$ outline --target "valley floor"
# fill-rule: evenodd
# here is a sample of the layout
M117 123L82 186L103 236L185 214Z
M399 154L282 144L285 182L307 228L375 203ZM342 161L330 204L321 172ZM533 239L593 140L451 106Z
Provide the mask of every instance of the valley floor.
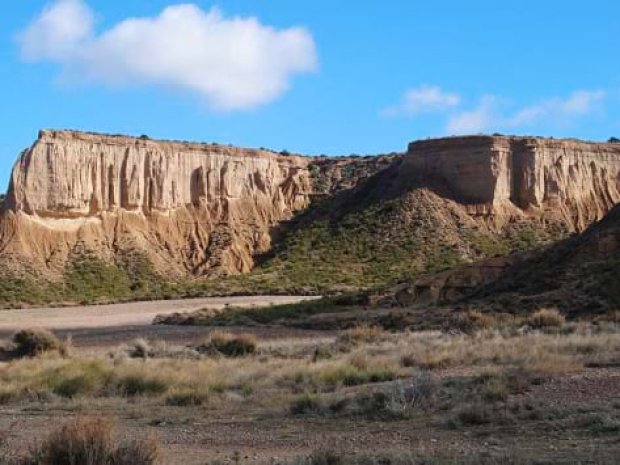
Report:
M274 326L230 329L231 333L251 332L259 339L255 353L236 358L197 350L197 341L208 339L213 327L135 326L74 331L73 348L68 359L48 354L35 358L0 362L0 444L10 451L27 451L34 443L40 443L53 428L75 418L111 417L124 437L153 438L161 445L161 465L199 465L219 463L291 463L314 452L329 450L346 457L366 457L366 463L441 464L614 464L620 455L620 327L616 324L567 323L560 327L524 331L502 328L484 329L469 333L432 331L392 333L368 325L339 332L308 331ZM131 341L141 334L150 340ZM158 303L154 313L163 313Z

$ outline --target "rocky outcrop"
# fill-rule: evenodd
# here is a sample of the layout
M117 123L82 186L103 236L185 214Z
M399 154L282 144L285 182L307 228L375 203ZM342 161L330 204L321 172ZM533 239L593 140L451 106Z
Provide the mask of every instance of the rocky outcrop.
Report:
M23 257L36 269L52 272L60 272L71 256L87 250L107 258L132 249L146 253L159 269L173 275L243 272L251 269L253 254L270 248L270 228L308 205L311 192L307 158L217 145L154 141L146 139L62 131L42 131L36 143L21 155L13 171L3 219L2 252Z
M432 192L447 213L427 224L449 224L455 238L465 226L473 231L479 223L484 233L530 217L541 223L560 222L569 230L581 230L607 212L620 198L620 145L596 144L567 140L481 136L438 139L412 143L406 155L338 158L306 157L218 145L167 141L66 131L42 131L33 146L22 153L14 168L0 220L0 266L4 269L26 271L47 276L58 276L72 259L88 252L110 261L137 252L146 255L158 271L172 277L214 276L251 271L257 255L270 250L278 229L318 198L327 202L345 192L356 191L345 203L334 203L336 211L341 204L350 210L362 203L380 202L382 197L397 198L418 187ZM416 203L407 202L408 218L418 218ZM457 253L463 255L470 246L461 240ZM408 232L400 230L396 236L405 241ZM389 223L392 231L400 225ZM370 193L377 198L365 199Z
M92 253L108 260L136 251L145 254L160 272L174 276L208 276L250 271L254 263L253 256L270 248L273 228L308 206L317 184L312 178L317 171L329 172L327 194L338 189L330 183L353 185L363 176L345 168L355 160L349 158L321 159L219 145L155 140L69 131L52 131L44 130L31 148L23 152L14 167L0 225L0 261L2 266L52 275L61 273L68 261L79 254ZM323 168L312 170L310 164L320 160Z
M421 141L410 144L406 164L411 173L423 175L423 183L435 188L444 196L451 198L467 207L473 214L492 217L500 222L516 214L535 215L544 215L550 218L560 218L574 230L582 230L610 210L620 199L620 145L589 143L573 140L561 140L525 137L483 136L470 136Z

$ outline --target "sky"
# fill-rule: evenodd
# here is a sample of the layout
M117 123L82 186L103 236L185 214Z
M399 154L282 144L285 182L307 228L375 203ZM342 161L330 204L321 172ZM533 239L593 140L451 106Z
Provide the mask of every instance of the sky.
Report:
M23 0L5 3L0 19L0 184L6 187L13 164L21 151L31 145L41 128L72 129L269 148L307 154L369 154L403 151L410 140L470 133L524 134L601 140L620 135L620 3L615 0L525 0L513 1L469 0L384 0L380 1L338 0L187 0Z

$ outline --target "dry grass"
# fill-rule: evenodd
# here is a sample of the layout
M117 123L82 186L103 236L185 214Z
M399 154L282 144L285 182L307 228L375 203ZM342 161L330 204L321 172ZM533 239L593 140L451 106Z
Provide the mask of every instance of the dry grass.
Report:
M339 337L340 342L353 344L378 342L386 339L389 335L389 333L379 326L373 325L360 325L344 330Z
M26 457L20 461L20 465L151 465L156 463L158 455L158 444L153 441L132 441L120 440L111 422L105 419L77 419L66 424L52 433Z
M603 364L615 360L620 352L620 332L611 329L607 332L593 332L593 327L582 327L570 333L550 334L538 331L521 333L486 330L471 334L448 334L440 332L396 333L387 338L343 348L338 337L321 343L322 350L329 350L330 357L316 357L316 346L305 341L274 342L272 347L264 343L255 357L149 358L145 359L80 357L68 359L46 357L16 360L0 365L0 402L12 402L27 398L47 399L54 396L66 398L121 397L147 397L169 405L205 405L229 393L240 394L260 403L268 398L259 394L270 391L270 396L332 391L346 387L409 378L419 370L442 370L463 367L482 370L488 368L522 370L541 376L559 375L579 370L591 363ZM502 397L502 387L498 384L488 387L491 396ZM246 352L236 348L228 354L240 355ZM223 341L232 340L227 335ZM282 350L287 343L289 350Z
M48 352L55 352L63 356L68 356L70 344L68 341L62 341L51 332L44 329L23 329L14 334L12 341L13 346L9 349L15 357L36 357Z
M236 335L228 332L220 331L216 331L211 334L207 340L197 346L196 349L199 353L214 354L220 354L229 357L240 357L255 354L258 342L255 336L251 334L240 334Z
M543 308L530 315L525 321L528 325L536 329L553 328L557 328L562 327L565 323L565 318L557 309Z

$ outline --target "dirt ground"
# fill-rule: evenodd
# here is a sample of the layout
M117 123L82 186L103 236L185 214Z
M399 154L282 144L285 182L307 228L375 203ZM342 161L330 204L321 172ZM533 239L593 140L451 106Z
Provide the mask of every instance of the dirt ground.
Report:
M4 310L0 310L0 340L9 338L15 331L26 328L44 328L53 330L62 337L70 336L74 344L79 348L103 349L138 338L159 339L172 343L192 342L203 337L210 330L202 327L151 325L155 316L180 312L190 312L204 308L221 309L227 307L258 307L292 303L315 298L298 296L232 296L189 299L181 300L165 300L90 306ZM266 329L256 331L259 336L275 337L283 332ZM286 336L302 335L306 332L286 331Z
M441 411L418 414L411 418L388 421L344 415L291 415L289 402L283 403L276 392L263 391L246 398L231 390L214 403L185 407L171 406L152 398L87 398L42 400L35 397L19 403L0 403L0 433L9 446L23 449L45 437L52 427L77 416L106 416L114 418L124 436L135 438L154 437L162 446L162 465L203 465L212 463L277 464L322 449L332 449L344 454L357 455L407 453L425 457L442 457L443 462L410 462L415 463L453 463L466 457L485 458L485 462L471 463L612 464L620 454L620 431L593 433L598 421L604 421L608 411L615 418L620 407L620 371L617 364L563 373L512 398L506 403L529 403L541 405L535 418L514 422L510 413L492 423L453 428L446 425L446 413ZM204 337L213 328L180 326L154 326L150 324L156 314L195 310L209 306L216 307L296 302L302 297L234 297L227 298L148 302L86 307L0 311L0 334L7 336L17 329L32 326L52 328L59 334L71 335L77 356L102 355L138 337L157 339L182 346ZM337 332L311 331L272 326L225 328L233 332L250 332L258 336L262 343L279 344L333 341ZM431 374L437 380L475 376L481 367L461 366L436 370ZM566 420L546 413L556 410L568 411L577 418L585 418L589 422L565 428ZM348 389L362 392L381 388L381 383L377 383ZM511 462L513 456L533 461ZM273 404L263 400L274 394Z

